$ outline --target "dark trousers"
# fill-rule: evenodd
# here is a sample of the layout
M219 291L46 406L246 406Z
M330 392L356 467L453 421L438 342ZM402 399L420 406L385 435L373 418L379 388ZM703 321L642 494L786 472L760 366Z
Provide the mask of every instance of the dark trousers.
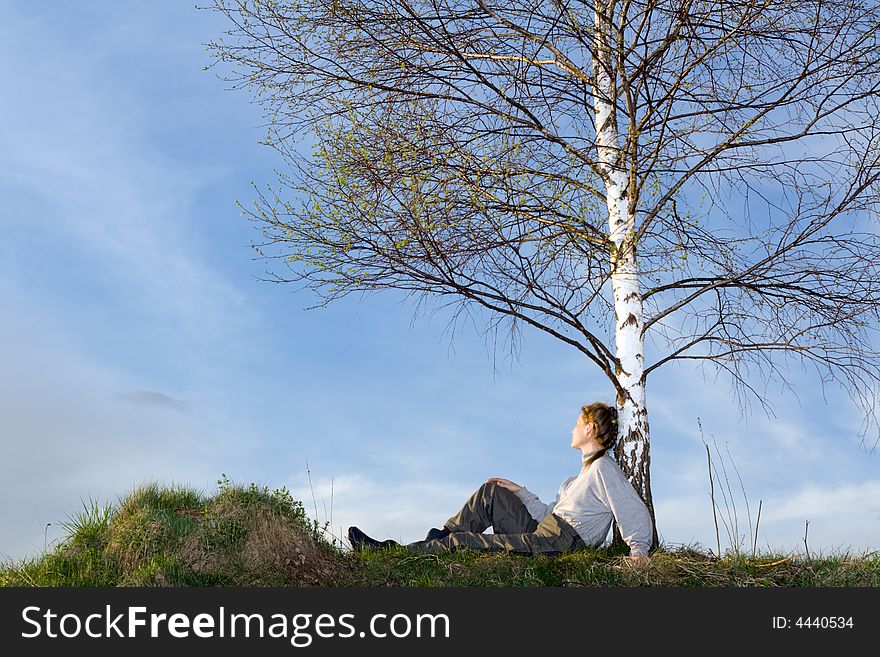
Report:
M521 554L536 555L554 555L587 547L574 528L561 518L549 513L540 523L531 517L524 504L515 493L494 483L482 484L467 501L459 512L446 522L444 526L452 532L444 538L409 543L406 548L415 552L434 553L463 548L485 551L504 551ZM481 533L490 526L494 528L494 534Z

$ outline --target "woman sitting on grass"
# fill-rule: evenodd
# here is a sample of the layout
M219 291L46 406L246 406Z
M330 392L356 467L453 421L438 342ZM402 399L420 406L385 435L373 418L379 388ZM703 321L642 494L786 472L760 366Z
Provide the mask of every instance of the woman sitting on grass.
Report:
M613 520L617 522L624 540L630 548L630 562L646 562L653 535L653 526L648 509L618 466L606 453L613 448L617 440L617 409L600 402L583 406L571 434L571 446L582 451L583 466L579 473L563 481L554 504L545 504L526 488L503 478L491 477L467 501L459 512L448 520L441 529L431 529L425 540L407 544L406 548L414 552L433 553L465 547L483 551L502 551L532 555L554 555L569 551L599 546L604 540ZM390 547L400 545L392 540L376 541L356 527L350 527L347 535L353 549ZM494 534L482 534L489 526L493 527Z

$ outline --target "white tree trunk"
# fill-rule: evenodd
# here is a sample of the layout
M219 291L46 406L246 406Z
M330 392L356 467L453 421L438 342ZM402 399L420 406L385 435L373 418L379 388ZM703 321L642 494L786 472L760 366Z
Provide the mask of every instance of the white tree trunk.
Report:
M610 262L615 314L616 355L620 363L615 375L625 395L618 394L619 428L620 437L616 454L619 464L648 507L653 520L654 514L650 485L649 430L648 426L644 374L644 351L642 303L636 254L634 207L632 212L628 192L629 184L624 155L621 151L615 107L617 95L615 66L609 46L608 0L598 0L595 14L594 107L598 161L603 172L609 219L609 236L612 243ZM615 544L620 542L619 531L615 525ZM653 544L657 544L656 521Z

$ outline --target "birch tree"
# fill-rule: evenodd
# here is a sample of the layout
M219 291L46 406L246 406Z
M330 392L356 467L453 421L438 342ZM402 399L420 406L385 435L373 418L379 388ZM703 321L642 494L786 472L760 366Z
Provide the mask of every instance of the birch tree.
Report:
M488 332L505 332L515 350L522 327L544 331L575 349L613 388L621 419L617 460L654 515L651 491L647 375L669 362L691 360L728 375L743 412L756 400L771 414L772 402L758 384L786 383L798 364L847 389L863 414L862 440L877 425L874 409L880 370L873 345L880 306L876 216L880 77L879 13L876 3L853 0L492 1L488 0L215 0L214 9L227 17L228 33L208 46L233 87L248 90L265 111L266 141L288 164L274 185L256 188L254 203L241 206L263 236L253 247L270 263L270 281L301 283L326 304L353 292L398 289L449 311L452 321L478 311Z

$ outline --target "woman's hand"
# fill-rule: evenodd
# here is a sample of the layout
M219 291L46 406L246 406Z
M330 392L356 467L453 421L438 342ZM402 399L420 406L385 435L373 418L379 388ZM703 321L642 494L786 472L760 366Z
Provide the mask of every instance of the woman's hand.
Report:
M515 483L503 478L494 477L487 479L486 483L494 483L500 486L513 492L516 492L523 489L523 487Z

